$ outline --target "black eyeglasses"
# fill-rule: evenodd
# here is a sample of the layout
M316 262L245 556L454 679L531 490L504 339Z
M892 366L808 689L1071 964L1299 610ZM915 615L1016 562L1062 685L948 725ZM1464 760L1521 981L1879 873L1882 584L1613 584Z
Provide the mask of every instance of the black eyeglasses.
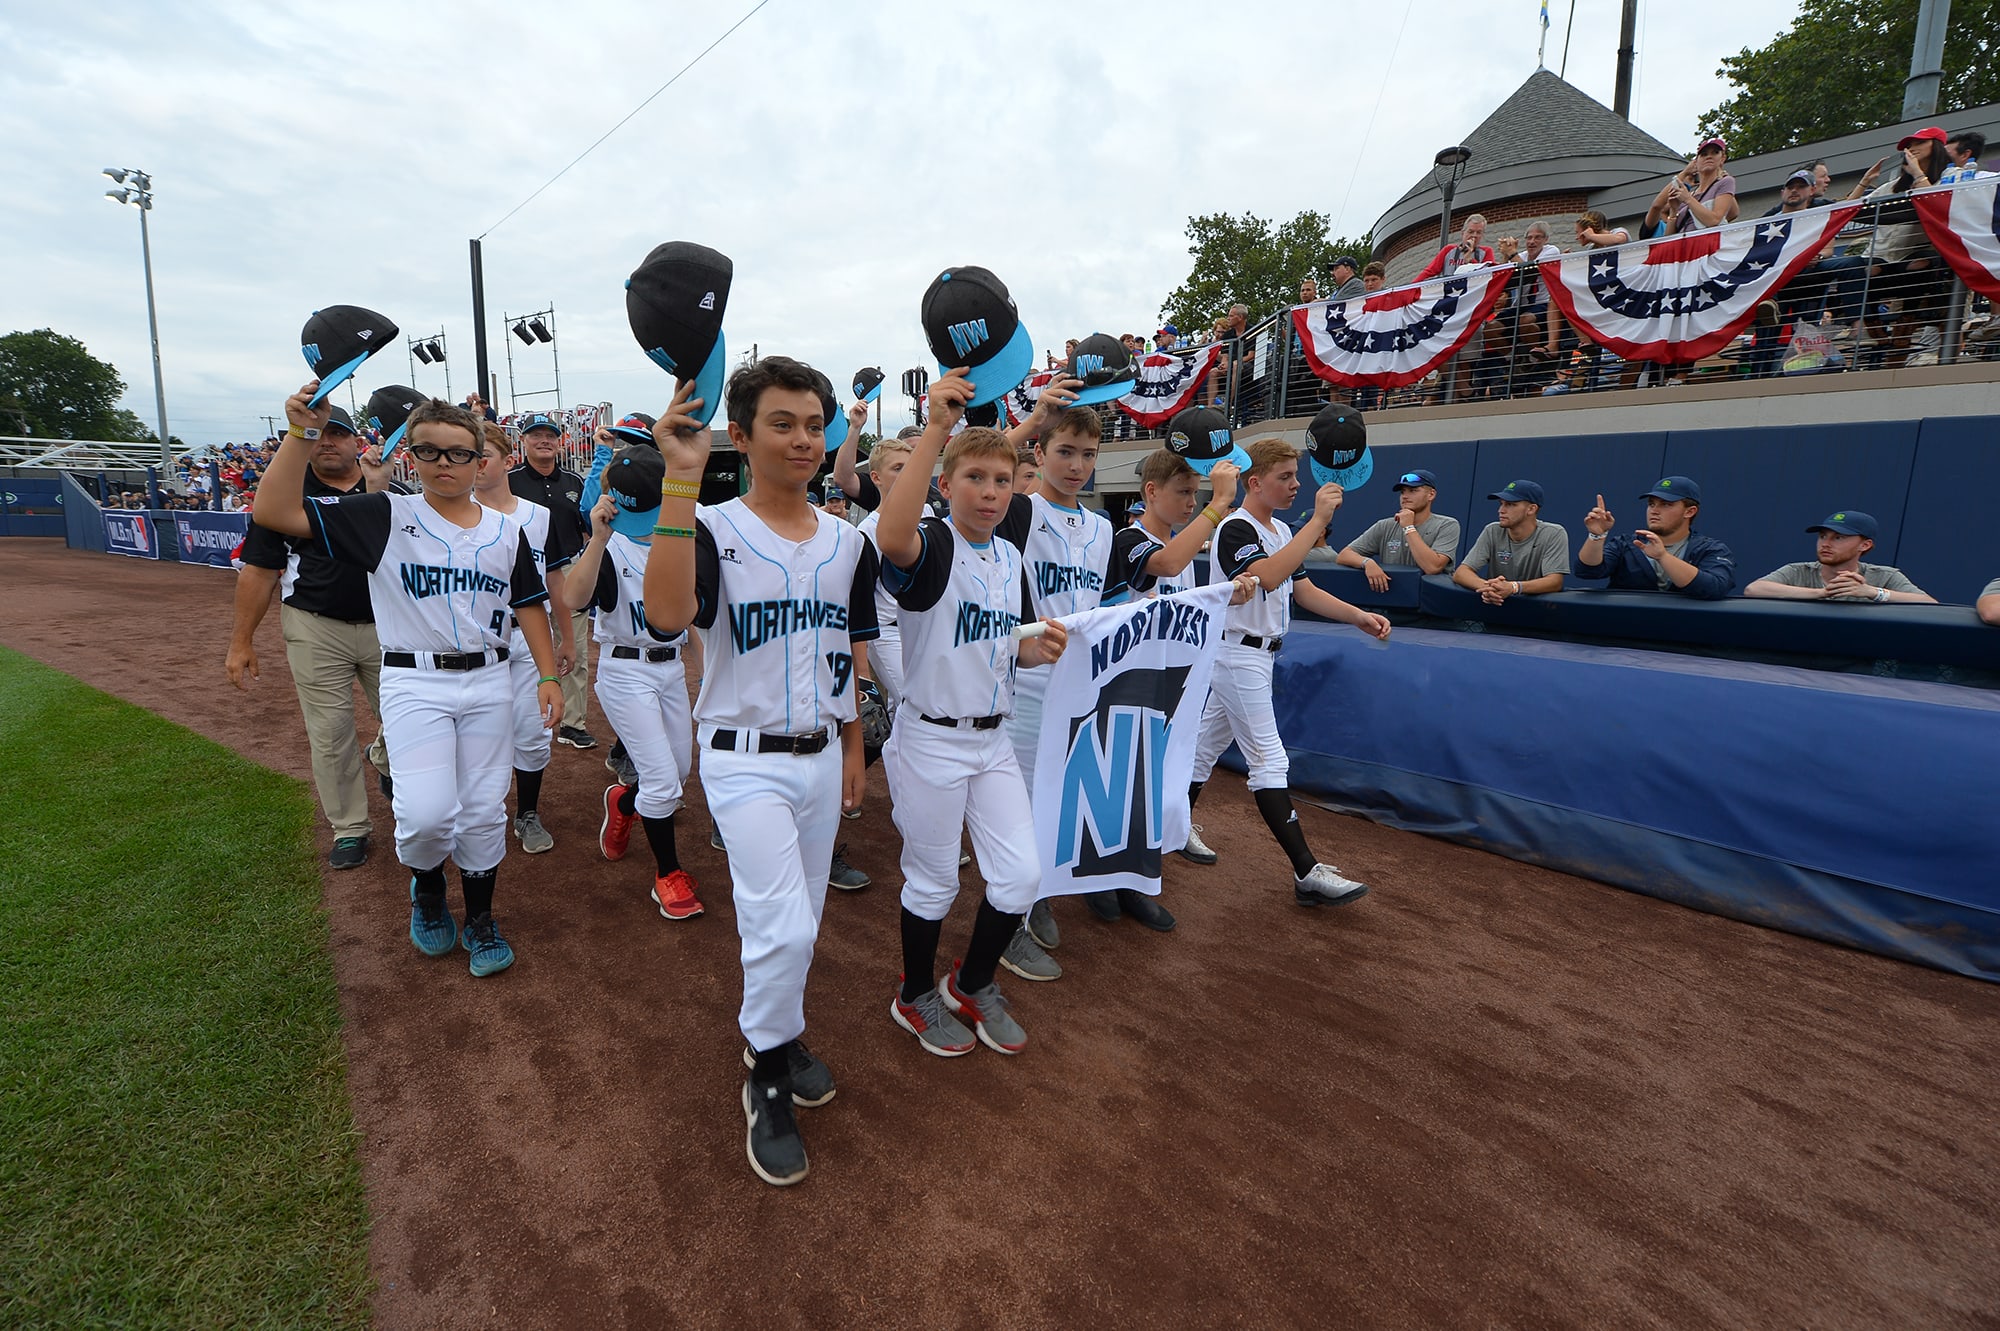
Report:
M476 450L464 448L443 448L429 444L417 444L410 447L411 455L418 460L427 463L436 463L442 459L456 465L466 465L475 462L479 455Z

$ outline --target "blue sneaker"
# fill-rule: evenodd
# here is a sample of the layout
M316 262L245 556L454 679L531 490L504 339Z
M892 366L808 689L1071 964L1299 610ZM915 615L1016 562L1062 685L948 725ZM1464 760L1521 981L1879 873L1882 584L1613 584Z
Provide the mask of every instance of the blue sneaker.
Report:
M514 950L500 935L490 912L467 921L460 940L465 949L470 955L470 973L476 977L483 977L509 968L515 961Z
M450 952L458 940L458 932L455 920L440 895L433 906L419 899L416 880L412 877L410 890L411 898L410 939L417 949L428 957L440 957Z

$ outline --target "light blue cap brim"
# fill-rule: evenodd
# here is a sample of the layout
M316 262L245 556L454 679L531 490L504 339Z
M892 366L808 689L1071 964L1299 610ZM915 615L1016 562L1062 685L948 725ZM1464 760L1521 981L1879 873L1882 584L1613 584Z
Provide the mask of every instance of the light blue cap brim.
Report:
M718 329L714 346L709 357L695 377L695 397L702 399L703 405L695 414L701 425L707 426L721 406L727 360L724 333Z
M621 506L616 509L612 522L614 532L636 539L650 539L652 528L658 520L658 505L652 508L644 510L628 510Z
M878 383L870 390L858 399L863 402L873 403L879 398L886 383L885 381Z
M1373 450L1368 450L1351 466L1339 469L1329 468L1314 459L1310 459L1312 472L1318 484L1338 483L1346 489L1355 489L1365 484L1372 477L1374 462Z
M974 395L968 403L968 407L982 406L1006 395L1026 379L1033 368L1034 347L1025 326L1017 323L1016 333L998 352L985 361L968 368L968 376L976 388ZM939 378L949 373L950 367L939 364Z
M1235 465L1242 471L1247 471L1251 465L1251 460L1247 452L1238 444L1229 454L1220 458L1207 459L1185 458L1189 466L1200 475L1206 476L1219 464L1226 461Z
M1082 389L1077 392L1073 405L1082 406L1092 406L1116 400L1132 393L1138 386L1137 376L1116 382Z
M839 449L846 440L849 428L846 413L840 409L836 398L834 419L825 422L824 437L825 449L829 454Z
M384 462L390 460L403 442L408 430L408 418L386 437L382 446L382 458Z
M320 387L307 405L317 405L334 389L353 375L374 350L370 349L347 363L336 368L330 372L320 376Z

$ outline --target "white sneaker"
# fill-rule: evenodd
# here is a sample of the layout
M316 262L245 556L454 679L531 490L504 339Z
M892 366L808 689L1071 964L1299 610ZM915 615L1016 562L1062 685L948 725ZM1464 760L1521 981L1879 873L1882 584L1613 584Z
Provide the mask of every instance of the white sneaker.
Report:
M1319 862L1305 877L1295 879L1295 900L1301 905L1309 906L1349 904L1367 894L1369 889L1364 884L1344 877L1335 866Z
M1202 829L1200 825L1191 825L1187 842L1179 853L1194 864L1211 865L1217 863L1219 857L1215 851L1206 844L1202 837Z

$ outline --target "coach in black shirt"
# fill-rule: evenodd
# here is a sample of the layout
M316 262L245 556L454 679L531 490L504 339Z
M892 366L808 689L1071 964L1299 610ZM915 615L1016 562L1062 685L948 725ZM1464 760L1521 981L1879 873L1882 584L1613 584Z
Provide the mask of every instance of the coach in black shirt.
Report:
M560 429L549 416L535 412L522 421L519 437L525 461L509 471L509 488L515 496L540 504L550 510L552 530L563 528L569 547L580 550L590 539L589 525L581 509L583 483L580 477L560 465ZM561 676L565 710L556 735L558 741L580 749L595 748L597 741L586 729L588 669L588 607L574 611L565 625L550 621L557 658L572 655L575 666Z
M357 677L378 720L378 735L367 752L389 794L389 759L379 731L380 651L364 569L334 562L316 541L287 538L252 523L244 540L227 667L229 679L241 690L260 674L252 638L270 605L273 588L282 582L283 636L309 740L314 784L335 839L329 862L335 869L352 869L366 861L371 829L353 703L353 685ZM336 406L321 438L313 442L304 493L309 497L355 493L365 488L358 457L361 444L345 411Z

